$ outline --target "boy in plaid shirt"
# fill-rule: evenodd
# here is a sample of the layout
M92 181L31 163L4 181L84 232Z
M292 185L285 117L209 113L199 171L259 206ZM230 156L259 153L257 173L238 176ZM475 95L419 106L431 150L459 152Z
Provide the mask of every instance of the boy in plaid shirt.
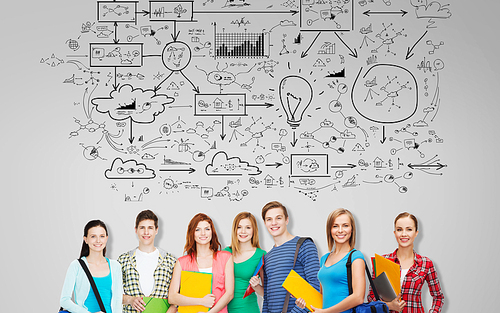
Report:
M142 298L145 296L159 298L167 298L171 279L176 260L171 254L154 246L154 241L155 237L158 232L158 218L151 210L144 210L138 214L136 218L135 231L138 237L139 243L138 247L121 255L118 260L122 267L123 285L124 292L123 301L124 308L123 312L128 313L142 312L145 308L145 303ZM167 312L172 313L177 312L176 306L172 305Z

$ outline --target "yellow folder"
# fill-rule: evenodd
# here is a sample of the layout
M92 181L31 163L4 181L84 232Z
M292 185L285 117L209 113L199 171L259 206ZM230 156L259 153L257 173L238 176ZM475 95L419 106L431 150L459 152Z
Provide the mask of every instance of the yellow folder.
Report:
M383 272L385 272L397 296L401 292L400 279L400 266L394 262L379 255L375 253L376 272L376 276L380 275Z
M208 294L212 293L212 274L208 273L204 273L188 271L182 271L181 273L180 294L190 297L197 298L202 298ZM203 306L197 305L199 306L181 306L178 308L178 312L185 313L208 312L209 308Z
M323 299L322 294L313 287L304 279L297 273L292 269L289 274L283 283L282 286L288 291L296 298L300 298L304 299L306 303L306 307L312 312L311 304L316 308L322 308L323 303Z

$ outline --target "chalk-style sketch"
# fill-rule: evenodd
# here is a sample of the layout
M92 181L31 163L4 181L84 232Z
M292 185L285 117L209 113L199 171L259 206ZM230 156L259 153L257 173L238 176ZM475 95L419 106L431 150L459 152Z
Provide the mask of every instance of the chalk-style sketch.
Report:
M441 128L442 106L449 106L441 87L449 47L438 27L452 17L452 6L439 0L411 0L403 5L389 0L259 0L97 1L88 5L95 13L75 22L60 39L53 52L37 57L40 66L60 76L60 85L53 90L64 89L71 112L67 117L71 126L63 131L78 148L78 157L90 166L102 166L105 175L95 179L110 179L112 196L127 203L147 201L155 196L170 197L179 194L198 197L207 201L241 201L280 189L302 195L313 201L330 194L359 189L363 186L382 189L389 194L412 194L417 175L422 179L438 179L447 172L447 156L438 152L447 141Z
M258 175L262 172L257 166L251 165L247 162L242 160L238 157L228 157L227 153L223 151L218 151L213 157L211 163L206 166L205 171L207 175L222 176L231 176L254 175Z

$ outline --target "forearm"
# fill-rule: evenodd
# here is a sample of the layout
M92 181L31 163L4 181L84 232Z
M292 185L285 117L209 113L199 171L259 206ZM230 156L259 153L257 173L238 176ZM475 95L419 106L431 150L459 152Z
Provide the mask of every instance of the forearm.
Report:
M227 306L228 303L232 300L234 296L232 292L227 292L227 290L224 294L210 310L211 313L216 313L218 312Z
M444 295L443 297L441 293L441 297L433 297L433 300L431 308L429 311L431 313L440 313L444 304Z
M68 312L77 313L90 313L89 311L73 302L71 299L64 299L66 300L61 299L60 304L64 309L70 311Z
M329 308L324 310L325 313L338 313L343 312L363 303L363 296L357 295L352 294L337 304Z
M123 301L122 299L123 305L132 305L133 301L135 297L133 296L128 295L124 294L123 297Z
M174 313L178 312L177 307L176 305L170 304L170 306L166 313Z
M188 306L199 305L203 305L202 298L195 298L182 295L180 293L172 292L174 293L169 293L168 302L171 304L179 306Z
M258 285L254 287L251 287L254 289L256 293L262 297L263 297L264 293L264 289L262 285L258 284L260 285Z

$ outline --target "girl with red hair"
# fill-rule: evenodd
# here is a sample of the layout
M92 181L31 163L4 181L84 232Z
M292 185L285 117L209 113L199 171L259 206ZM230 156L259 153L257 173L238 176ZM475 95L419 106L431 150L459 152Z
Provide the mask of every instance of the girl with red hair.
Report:
M169 290L169 303L181 306L187 306L200 305L210 308L210 313L227 313L227 304L233 299L234 285L234 275L233 271L234 267L231 253L224 251L220 251L221 245L218 240L217 234L212 221L210 217L202 213L197 213L191 220L188 226L186 237L186 243L184 249L185 255L179 258L174 268L173 274ZM212 273L212 294L208 294L201 298L188 297L180 294L181 271L192 271L208 273Z

